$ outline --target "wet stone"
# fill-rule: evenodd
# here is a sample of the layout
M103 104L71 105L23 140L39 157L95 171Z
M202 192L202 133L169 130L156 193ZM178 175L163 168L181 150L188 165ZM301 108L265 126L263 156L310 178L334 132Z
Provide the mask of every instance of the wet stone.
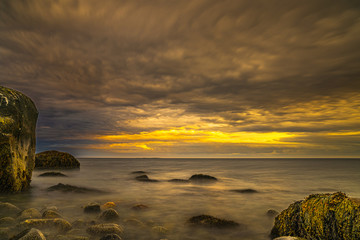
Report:
M133 219L135 218L131 219L127 219L123 222L128 226L141 227L143 227L146 225L144 223L137 219Z
M188 222L190 224L194 226L198 226L212 228L233 228L238 227L241 225L239 223L229 220L221 219L208 215L198 215L200 216L195 216L189 219Z
M22 221L22 220L31 219L37 219L42 217L41 213L36 209L34 208L31 208L24 210L22 212L21 211L18 217L17 216L17 220Z
M89 240L89 237L85 236L68 235L67 235L57 235L55 238L55 240Z
M134 171L130 173L133 174L145 174L149 172L141 171Z
M60 172L47 172L40 174L39 177L67 177L66 175Z
M120 225L112 223L106 223L104 224L100 224L89 226L86 231L87 231L88 234L94 236L103 236L109 234L116 234L120 235L123 233L123 229Z
M117 205L113 202L108 202L104 204L100 207L103 209L115 208L116 206Z
M122 239L119 235L115 234L108 234L99 239L102 240L120 240Z
M63 219L59 218L55 218L53 219L29 219L24 221L20 223L20 227L21 226L25 228L30 228L32 227L40 229L49 230L54 230L60 233L65 232L69 232L67 231L71 230L72 226L69 222Z
M83 187L79 187L66 184L59 183L59 184L52 186L47 189L47 191L51 192L52 191L58 191L66 193L70 192L77 193L98 193L102 192L102 191L95 189L87 188Z
M119 215L117 211L111 208L109 209L108 209L101 213L101 215L99 217L100 220L105 221L112 221L117 220L119 219Z
M20 212L21 210L16 206L10 203L6 202L0 202L0 216L14 216Z
M11 217L2 217L4 218L0 218L0 226L2 227L13 226L15 223L15 219Z
M7 239L9 238L9 234L10 230L9 228L0 227L0 239Z
M152 232L157 234L164 235L168 233L168 229L162 226L153 226L152 228Z
M192 175L189 179L189 181L217 181L217 178L209 175L201 174L194 174L196 175Z
M231 190L232 192L241 193L247 194L254 193L258 193L258 191L253 189L234 189L236 190Z
M23 231L17 235L11 238L11 240L46 240L46 239L43 233L39 230L35 228L30 228L32 229L27 229Z
M170 179L172 180L168 180L168 182L181 183L188 183L191 181L184 179Z
M43 212L42 217L45 218L62 218L61 213L60 215L57 211L51 210L47 210Z
M274 217L278 215L280 213L278 211L271 209L269 209L266 214L268 217Z
M146 175L141 175L134 178L138 181L147 182L158 182L158 180L151 179Z
M142 204L137 204L131 207L133 208L131 209L136 210L144 210L150 208L146 205Z
M102 210L100 208L100 204L96 203L91 203L87 205L84 208L84 213L98 213Z

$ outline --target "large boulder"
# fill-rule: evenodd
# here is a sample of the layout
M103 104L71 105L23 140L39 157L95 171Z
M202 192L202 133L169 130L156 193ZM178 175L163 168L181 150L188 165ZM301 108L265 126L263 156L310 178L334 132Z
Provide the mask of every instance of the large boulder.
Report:
M280 213L275 219L275 223L270 235L273 239L282 236L290 236L299 237L307 239L338 239L351 240L360 239L360 204L353 199L348 198L344 193L338 192L331 194L314 194L309 196L304 200L293 203L285 210Z
M53 150L51 151L47 151L36 154L35 163L35 168L65 168L80 168L80 163L75 157L68 153Z
M17 91L0 86L0 170L0 192L17 192L29 188L30 183L35 162L35 143L36 145L35 131L38 114L38 112L32 100L23 94Z

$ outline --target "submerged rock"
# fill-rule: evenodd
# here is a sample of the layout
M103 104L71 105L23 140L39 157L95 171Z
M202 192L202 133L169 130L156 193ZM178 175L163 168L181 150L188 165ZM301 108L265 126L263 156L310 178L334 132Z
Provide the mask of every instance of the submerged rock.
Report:
M128 226L141 227L145 227L145 224L139 220L134 218L130 218L132 219L126 219L124 222L124 224Z
M11 217L2 217L4 218L0 218L0 226L3 227L13 226L15 223L15 219Z
M192 175L189 179L189 181L217 181L217 178L214 177L209 175L201 174L194 174L196 175Z
M107 208L104 212L103 211L99 217L100 220L105 221L111 221L118 220L120 217L117 211L111 208L108 209Z
M108 234L99 239L102 240L120 240L122 239L119 235L115 234Z
M274 217L278 215L280 213L278 211L271 209L269 209L266 213L267 216L270 217Z
M40 229L44 229L48 230L50 229L55 230L58 232L67 232L72 228L71 224L67 221L63 219L59 218L55 218L53 219L29 219L24 221L20 223L20 227L21 226L25 228L32 228L32 227Z
M66 175L60 172L47 172L40 174L39 177L67 177Z
M8 228L0 227L0 239L9 239L9 234L10 236L9 232L10 234L10 229Z
M94 225L95 223L95 221L91 220L78 219L72 222L72 226L75 228L84 228L90 225Z
M169 230L166 228L162 226L153 226L151 229L153 233L161 235L165 235L167 234Z
M5 202L4 204L4 202L0 202L0 216L14 216L20 212L21 210L16 206L10 203Z
M42 218L62 218L61 214L56 211L52 210L45 210L42 215Z
M229 220L220 219L209 215L198 215L200 216L195 216L189 219L188 222L189 223L193 225L205 227L216 228L230 228L239 227L240 225L239 223Z
M83 193L91 193L102 192L102 191L95 189L87 188L83 187L79 187L66 184L59 183L59 184L52 186L47 189L47 191L57 191L66 192Z
M35 131L38 114L37 110L32 100L23 94L17 91L0 86L0 170L0 192L18 192L29 188L33 169L34 169L35 159Z
M10 239L12 240L46 240L46 238L45 237L41 231L35 228L30 228L32 229L27 229L23 231L15 236Z
M68 168L66 169L75 168L80 168L80 163L75 157L68 153L53 150L51 151L47 151L36 154L35 161L35 168Z
M158 180L151 179L146 175L142 175L135 177L136 180L146 182L158 182Z
M183 183L189 183L189 180L183 179L170 179L172 180L168 180L168 182Z
M89 237L84 236L70 235L57 235L55 239L53 240L89 240Z
M20 211L18 218L17 216L17 220L21 221L27 219L37 219L42 217L41 213L36 209L34 208L31 208L24 210L21 212Z
M116 234L120 235L123 233L123 229L120 225L112 223L103 223L105 224L100 224L89 226L86 231L87 231L88 234L94 236L103 236L107 234Z
M236 189L234 190L230 190L230 191L238 193L258 193L258 191L253 189Z
M275 223L270 236L274 239L274 238L282 236L289 236L300 237L308 239L340 239L353 240L360 239L360 205L355 201L347 197L344 193L339 192L332 194L314 194L309 196L304 200L298 201L292 204L285 210L280 213L275 219Z
M133 208L131 209L136 210L144 210L150 208L146 205L142 204L137 204L131 207Z
M145 174L149 172L141 171L134 171L130 173L133 174Z
M84 207L84 213L99 213L101 211L100 204L96 203L90 203L85 206Z

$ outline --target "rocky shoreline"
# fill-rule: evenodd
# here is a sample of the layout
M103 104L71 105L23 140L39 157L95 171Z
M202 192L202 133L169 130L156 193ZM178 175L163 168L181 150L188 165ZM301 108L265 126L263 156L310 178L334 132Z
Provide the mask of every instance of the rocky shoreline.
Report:
M74 211L82 210L82 217L74 218L65 214L59 206L52 206L41 209L31 208L22 209L10 203L0 202L0 239L8 240L98 240L121 239L135 239L140 234L154 240L165 239L173 233L171 228L142 218L151 207L140 203L130 206L109 200L108 202L91 202L83 206L78 205ZM343 193L338 192L331 194L315 194L294 203L280 213L272 209L268 210L263 215L275 220L273 228L269 234L269 239L284 240L336 239L353 240L360 239L360 207L359 202L348 197ZM242 224L228 219L222 219L212 215L200 214L202 215L188 216L187 220L183 222L184 226L189 229L209 231L216 229L229 232L241 232L247 227ZM92 196L87 194L94 194L99 190L59 183L47 189L47 191L57 191L63 194L74 193L74 197L79 196ZM123 217L120 213L124 211L133 211L139 213L136 218ZM257 194L255 190L244 189L232 192L247 194ZM61 177L57 173L54 177ZM134 181L138 181L135 176Z
M98 203L90 203L84 206L79 206L83 211L83 217L71 220L68 216L63 215L61 209L56 206L47 207L41 210L34 208L30 208L22 210L13 204L9 203L0 202L0 239L7 240L86 240L133 239L139 232L149 237L146 239L165 239L170 230L166 227L153 222L135 218L122 218L118 211L124 207L114 202ZM221 219L208 215L200 215L189 218L184 224L191 228L220 229L235 229L241 227L240 224L230 220ZM134 211L146 211L149 207L143 204L137 204L129 208Z

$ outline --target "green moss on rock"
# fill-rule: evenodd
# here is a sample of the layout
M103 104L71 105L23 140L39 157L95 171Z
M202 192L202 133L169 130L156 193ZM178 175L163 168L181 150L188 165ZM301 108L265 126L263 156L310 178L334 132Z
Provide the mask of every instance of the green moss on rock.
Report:
M0 170L0 192L17 192L28 188L30 184L32 173L34 167L35 149L36 140L35 135L35 131L38 114L37 110L32 100L23 94L17 91L0 86Z
M47 151L36 154L35 163L35 168L80 168L80 162L74 157L71 154L52 150L53 151Z
M287 209L283 211L276 217L274 226L271 232L271 237L274 238L281 236L290 236L301 237L307 239L320 239L353 240L360 239L360 204L354 200L349 198L344 193L338 192L333 194L315 194L308 196L305 200L296 202L290 205Z

